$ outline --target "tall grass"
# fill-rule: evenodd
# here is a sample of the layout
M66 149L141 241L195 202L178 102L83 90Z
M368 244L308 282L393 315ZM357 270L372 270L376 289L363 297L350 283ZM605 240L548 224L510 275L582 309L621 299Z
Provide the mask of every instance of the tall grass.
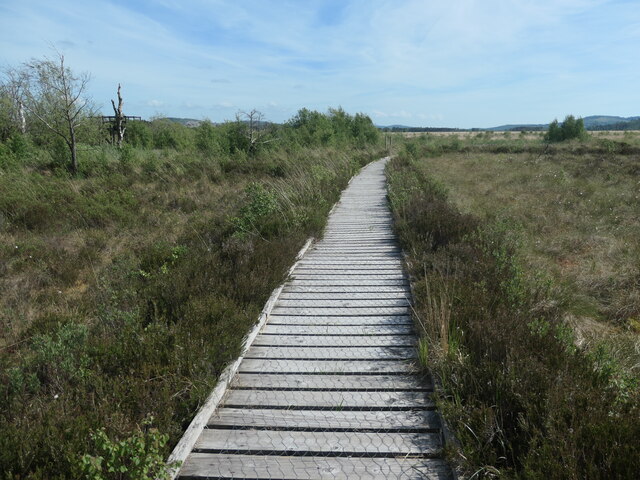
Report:
M556 288L550 275L537 274L523 253L522 224L505 217L483 217L461 212L451 201L448 186L427 174L418 158L425 154L438 158L439 152L420 151L419 145L395 158L388 166L389 194L398 232L406 252L416 300L416 315L426 346L421 348L423 367L431 370L440 384L437 402L462 446L453 459L470 478L634 478L640 468L640 448L636 440L640 432L640 390L635 372L625 369L612 354L616 344L603 342L600 350L578 345L574 332L565 320L565 305L558 301ZM476 178L483 175L481 164L474 171Z

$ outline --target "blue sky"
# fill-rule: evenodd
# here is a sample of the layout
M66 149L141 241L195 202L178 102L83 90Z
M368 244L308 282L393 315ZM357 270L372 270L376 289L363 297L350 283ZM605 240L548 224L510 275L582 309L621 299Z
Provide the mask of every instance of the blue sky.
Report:
M52 46L64 53L68 65L76 71L88 71L92 74L91 94L107 113L118 83L122 83L126 114L146 116L160 115L221 120L234 118L236 111L257 108L271 121L285 121L303 107L322 111L340 105L349 113L365 112L379 125L400 124L423 126L486 127L509 123L544 123L571 113L582 116L604 114L627 116L640 115L640 0L631 0L355 0L157 0L0 0L0 64L15 66L27 60L52 55Z

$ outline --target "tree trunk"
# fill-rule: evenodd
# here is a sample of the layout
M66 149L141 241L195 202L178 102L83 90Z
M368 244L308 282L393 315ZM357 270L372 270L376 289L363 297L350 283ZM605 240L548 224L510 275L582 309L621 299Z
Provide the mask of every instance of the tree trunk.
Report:
M18 102L18 115L19 127L22 134L26 134L26 121L23 102L20 99Z
M76 141L75 134L75 130L71 125L70 130L70 140L68 144L71 154L71 160L70 169L73 176L77 175L78 167L77 156Z
M119 83L117 91L118 102L118 106L116 109L115 101L111 100L115 116L114 128L113 133L116 138L117 146L120 147L124 138L124 134L126 127L124 123L124 116L122 112L123 100L121 96L121 86Z

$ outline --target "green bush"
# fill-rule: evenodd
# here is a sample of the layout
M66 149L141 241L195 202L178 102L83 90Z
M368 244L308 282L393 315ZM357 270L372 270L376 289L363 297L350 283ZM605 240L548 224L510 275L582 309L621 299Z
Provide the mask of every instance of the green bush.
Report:
M190 128L166 118L160 118L152 121L150 125L151 129L153 147L159 149L164 149L185 150L193 147L194 143L194 132Z
M545 136L545 140L549 142L559 142L572 139L582 139L586 136L586 132L583 119L581 118L576 119L573 115L568 115L563 122L559 124L556 118L555 120L549 124L548 130Z
M152 134L149 122L143 121L129 121L126 128L124 141L134 147L147 148L151 146L152 142Z
M114 441L109 438L103 428L91 433L91 438L94 444L95 454L84 454L75 466L79 478L90 480L160 480L170 478L171 468L178 465L168 465L164 460L164 450L169 438L168 435L159 433L156 429L148 428L153 419L148 419L144 425L146 431L139 430L124 440Z

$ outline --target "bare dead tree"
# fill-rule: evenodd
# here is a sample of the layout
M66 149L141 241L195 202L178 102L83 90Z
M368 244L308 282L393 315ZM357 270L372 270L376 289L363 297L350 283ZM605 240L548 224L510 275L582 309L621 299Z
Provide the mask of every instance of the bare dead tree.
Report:
M85 96L90 78L88 72L76 76L65 64L63 54L58 53L55 60L45 58L41 60L34 59L24 65L28 80L28 86L24 91L24 107L52 132L64 140L70 151L70 172L75 175L78 169L76 129L94 113L95 109L90 99Z
M121 96L121 86L122 85L118 84L117 94L118 100L118 106L116 107L114 100L111 100L115 116L113 127L112 136L116 141L117 146L120 147L124 138L124 134L126 129L125 121L125 117L122 112L123 100Z
M236 121L245 125L245 134L248 141L248 149L249 153L254 153L260 145L273 141L267 138L269 131L266 127L266 123L264 119L264 114L256 109L253 109L249 112L240 111L236 115Z

